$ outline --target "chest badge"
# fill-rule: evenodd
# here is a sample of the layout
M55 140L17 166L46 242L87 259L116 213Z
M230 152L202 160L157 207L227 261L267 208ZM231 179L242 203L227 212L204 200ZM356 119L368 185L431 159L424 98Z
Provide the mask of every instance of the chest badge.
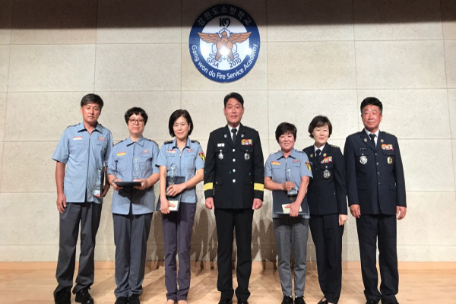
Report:
M393 165L393 159L390 155L387 159L387 163L391 165L392 163Z
M327 168L325 171L324 169L323 176L325 179L329 179L331 177L331 173Z
M220 152L218 156L219 159L222 160L223 160L224 156L222 152L222 150L220 150Z
M247 153L244 154L244 159L247 160L251 159L250 158L250 155Z
M367 157L363 155L364 156L361 156L359 160L362 165L365 165L366 164L368 160Z

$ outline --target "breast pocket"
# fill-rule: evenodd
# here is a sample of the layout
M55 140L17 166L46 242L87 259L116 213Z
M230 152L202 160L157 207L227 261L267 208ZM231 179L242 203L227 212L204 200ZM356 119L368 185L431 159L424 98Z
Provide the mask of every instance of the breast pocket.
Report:
M319 165L319 168L321 172L321 175L322 179L327 180L331 180L334 178L334 174L333 169L334 169L334 165L331 161L331 163L324 163Z
M395 154L393 150L382 150L384 158L389 169L392 170L393 170L394 165L395 161Z
M250 162L252 161L253 153L253 147L251 146L246 146L241 149L243 156L244 162Z

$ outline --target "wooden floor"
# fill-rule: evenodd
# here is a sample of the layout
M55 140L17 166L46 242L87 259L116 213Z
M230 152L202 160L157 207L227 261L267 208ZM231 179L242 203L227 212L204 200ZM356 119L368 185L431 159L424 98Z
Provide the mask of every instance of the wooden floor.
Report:
M399 267L400 275L400 285L398 299L401 304L408 303L456 303L456 263L401 263ZM53 303L53 291L56 285L55 276L55 263L0 263L0 303L25 303L30 304ZM249 304L281 304L282 296L278 272L272 263L266 264L259 262L254 262L250 283L251 296L249 300ZM196 261L192 266L192 277L190 293L188 299L189 304L218 303L219 295L216 289L216 283L217 271L213 262L201 263ZM91 292L96 304L115 303L115 297L113 291L115 287L113 262L97 262L95 276L95 282L92 287ZM144 291L141 297L141 303L165 303L164 270L163 264L159 262L148 262L145 278L143 285ZM355 262L344 262L343 287L339 304L365 303L359 263ZM305 289L305 299L308 304L315 304L321 299L321 294L318 284L315 263L309 263Z

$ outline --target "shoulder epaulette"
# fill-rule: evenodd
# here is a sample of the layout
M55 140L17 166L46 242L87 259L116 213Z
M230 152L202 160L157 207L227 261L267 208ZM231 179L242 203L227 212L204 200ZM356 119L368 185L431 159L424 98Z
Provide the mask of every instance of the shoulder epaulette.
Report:
M158 146L158 144L156 143L157 142L151 139L145 138L147 140L154 143Z
M200 142L196 140L191 140L192 143L195 143L200 144Z
M114 144L114 146L124 141L126 140L122 140Z
M341 147L331 144L329 144L330 147L338 149L337 148L341 149L339 148Z
M164 144L168 144L173 143L173 140L167 140L169 141L165 141Z

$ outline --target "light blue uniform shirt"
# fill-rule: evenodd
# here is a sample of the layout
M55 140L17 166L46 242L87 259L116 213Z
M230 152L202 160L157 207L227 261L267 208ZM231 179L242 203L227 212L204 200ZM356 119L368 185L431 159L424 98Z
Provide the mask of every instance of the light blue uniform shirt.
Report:
M102 203L102 199L93 196L96 181L99 175L98 170L103 170L105 163L108 159L112 148L112 135L110 131L98 123L91 134L86 130L83 123L67 127L59 141L52 158L56 161L66 164L64 182L64 192L67 203L81 203L86 202Z
M185 177L185 181L191 179L195 174L197 170L204 168L204 153L200 144L195 141L191 141L188 137L186 145L181 153L176 143L176 139L164 143L161 148L157 163L157 166L165 166L169 176L171 164L175 164L176 176L181 176ZM195 187L184 190L181 197L181 202L186 203L197 203L196 187Z
M148 178L154 173L160 172L156 166L159 150L158 145L153 141L142 137L135 142L128 138L116 144L113 148L108 163L108 173L123 181L133 181L133 162L141 163L142 169L142 178ZM136 215L150 213L154 211L155 198L154 187L152 186L144 190L140 190L133 188L124 188L118 191L114 191L112 199L112 213L125 215L129 214L130 206L130 202L132 205L132 214Z
M306 176L312 177L312 173L307 155L303 152L293 149L287 159L285 158L281 150L270 155L269 156L266 162L264 171L265 177L270 177L273 182L282 184L287 181L286 171L291 168L291 180L295 185L296 188L299 192L299 188L301 181L301 177ZM297 215L300 217L309 218L309 210L306 195L301 205L302 210L308 214L306 215ZM279 215L272 212L272 217L277 218L281 216L290 216L288 215ZM290 201L283 201L279 204L286 204ZM272 190L275 191L282 191L280 190Z

